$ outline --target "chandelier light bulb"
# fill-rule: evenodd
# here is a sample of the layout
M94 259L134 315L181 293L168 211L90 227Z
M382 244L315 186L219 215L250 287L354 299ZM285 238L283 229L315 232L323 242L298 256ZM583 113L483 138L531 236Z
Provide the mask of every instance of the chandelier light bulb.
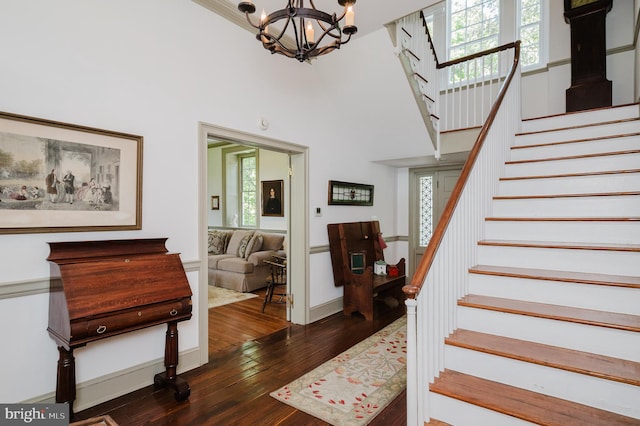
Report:
M354 26L355 20L353 6L349 5L346 12L345 19L345 25L348 26Z
M307 41L309 44L313 44L315 42L314 35L314 30L311 21L307 21L307 24L305 32L306 37Z

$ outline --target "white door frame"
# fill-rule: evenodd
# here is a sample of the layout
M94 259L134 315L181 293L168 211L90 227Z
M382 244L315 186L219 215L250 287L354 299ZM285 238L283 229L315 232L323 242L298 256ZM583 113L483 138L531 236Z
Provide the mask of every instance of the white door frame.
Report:
M207 176L207 151L209 138L213 138L289 154L292 174L295 178L290 178L290 197L287 234L296 238L287 238L288 270L294 302L291 308L290 321L296 324L307 324L309 320L309 251L308 176L308 147L249 133L200 122L199 127L198 164L198 191L199 197L198 204L198 229L200 266L198 287L199 341L201 364L208 363L208 296L207 233L208 229Z

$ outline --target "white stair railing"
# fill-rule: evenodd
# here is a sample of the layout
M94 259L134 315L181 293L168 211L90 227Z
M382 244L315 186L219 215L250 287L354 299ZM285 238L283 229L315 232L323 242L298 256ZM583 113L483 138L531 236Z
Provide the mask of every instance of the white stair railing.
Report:
M421 425L429 420L429 385L444 368L444 339L455 329L457 300L468 293L467 278L468 268L476 263L477 241L482 239L484 218L489 216L492 198L497 192L498 182L515 135L520 130L521 116L520 69L519 64L520 42L514 42L488 51L442 64L436 64L435 69L439 76L434 81L445 82L445 89L436 89L434 106L439 128L446 122L453 125L471 127L479 120L483 125L423 257L409 285L405 287L407 311L407 425ZM406 55L414 57L415 71L427 74L415 57L425 57L424 50L420 56L408 48ZM477 66L490 72L474 73ZM428 97L431 89L425 86L423 95ZM463 74L465 82L452 77ZM417 50L418 42L412 42L411 47ZM492 106L485 108L485 98ZM500 89L491 88L499 83ZM509 67L504 73L502 67Z

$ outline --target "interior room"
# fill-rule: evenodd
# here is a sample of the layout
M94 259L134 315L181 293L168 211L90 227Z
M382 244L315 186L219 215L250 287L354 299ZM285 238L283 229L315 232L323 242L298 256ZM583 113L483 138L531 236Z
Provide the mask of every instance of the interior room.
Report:
M49 333L52 262L48 261L52 244L133 239L165 240L166 252L178 255L191 296L190 318L180 322L174 339L179 349L178 375L210 365L208 287L212 285L263 296L272 269L251 273L223 270L223 259L213 262L212 235L228 231L218 256L227 256L228 243L255 247L232 259L235 266L265 248L270 259L287 258L286 319L291 326L314 326L343 316L346 289L336 284L328 225L343 223L376 223L380 231L371 235L389 265L405 259L407 284L417 297L417 316L419 334L425 330L427 295L452 296L454 292L420 292L435 280L421 260L436 250L428 240L440 232L439 224L459 180L472 174L464 168L484 123L458 126L435 136L431 106L420 90L403 37L401 19L424 10L439 10L429 22L441 63L449 59L445 22L455 1L358 2L354 6L357 31L340 49L306 61L266 51L234 0L57 0L2 0L0 7L0 42L4 59L0 72L0 186L10 188L4 142L17 132L44 143L46 153L73 150L49 141L63 140L70 144L105 143L101 164L93 151L74 161L90 164L91 172L76 173L76 181L90 187L93 170L103 192L110 189L106 204L119 201L119 212L105 214L106 222L92 222L105 203L104 194L94 202L49 206L47 212L4 207L17 201L6 193L0 199L0 313L5 345L2 358L6 367L0 397L2 404L55 402L60 343ZM155 384L154 376L166 370L167 327L157 325L78 346L75 353L76 413ZM577 1L535 0L540 16L540 60L533 66L518 66L518 99L511 108L518 123L501 128L519 135L528 120L567 114L567 91L572 85L572 30L568 16L572 7L594 7L607 0ZM608 107L636 106L640 99L639 0L608 0L603 56L611 99ZM493 0L500 8L498 46L512 44L507 54L515 53L524 1ZM39 163L32 184L49 203L46 176L54 167L60 181L72 159ZM407 390L409 424L428 424L430 417L423 394ZM426 236L422 236L420 179L434 183ZM364 186L370 200L337 202L331 182L345 183L344 194ZM438 374L423 371L421 355L408 357L419 364L413 389L427 389ZM505 82L511 60L496 64L496 74L473 89ZM452 98L473 90L449 79L437 95ZM638 271L623 268L606 274L628 276L639 292ZM626 264L639 264L637 242L628 242ZM458 239L475 238L474 247L484 233L462 229ZM640 188L635 182L621 191L636 202ZM639 421L640 415L622 403L617 413ZM451 248L449 258L476 258L475 247L466 254ZM638 225L637 211L627 207L625 224ZM463 115L449 103L441 109L442 117ZM630 316L636 336L639 314L629 309L621 313ZM631 121L625 135L640 134L638 121ZM355 311L347 321L360 321L365 329L368 319ZM336 1L326 1L319 8L342 11ZM638 174L637 165L624 166L628 180ZM374 320L366 333L373 334L383 326ZM442 341L455 327L435 332ZM589 296L591 307L599 297Z

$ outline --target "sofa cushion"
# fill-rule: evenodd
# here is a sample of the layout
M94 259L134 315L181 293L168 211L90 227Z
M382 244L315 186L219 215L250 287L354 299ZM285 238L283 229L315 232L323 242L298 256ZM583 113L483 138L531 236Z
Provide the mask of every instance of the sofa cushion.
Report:
M217 269L219 270L238 273L243 274L249 274L253 272L254 265L246 260L241 258L235 257L230 257L228 258L219 260L217 264Z
M226 247L228 239L228 232L214 230L208 232L208 252L215 255L224 254L226 250Z
M220 254L218 255L209 255L208 258L208 268L215 269L219 268L218 267L218 262L221 260L235 257L234 255L224 254Z
M244 259L248 259L250 255L262 249L263 242L264 238L263 234L260 232L255 232L249 241L246 247Z
M262 246L261 250L281 250L285 236L284 234L265 233L263 236L264 237Z
M238 257L240 247L243 240L249 234L249 240L254 231L250 231L252 230L247 231L243 230L235 230L232 235L227 245L226 254L230 254ZM245 247L246 249L246 242Z

